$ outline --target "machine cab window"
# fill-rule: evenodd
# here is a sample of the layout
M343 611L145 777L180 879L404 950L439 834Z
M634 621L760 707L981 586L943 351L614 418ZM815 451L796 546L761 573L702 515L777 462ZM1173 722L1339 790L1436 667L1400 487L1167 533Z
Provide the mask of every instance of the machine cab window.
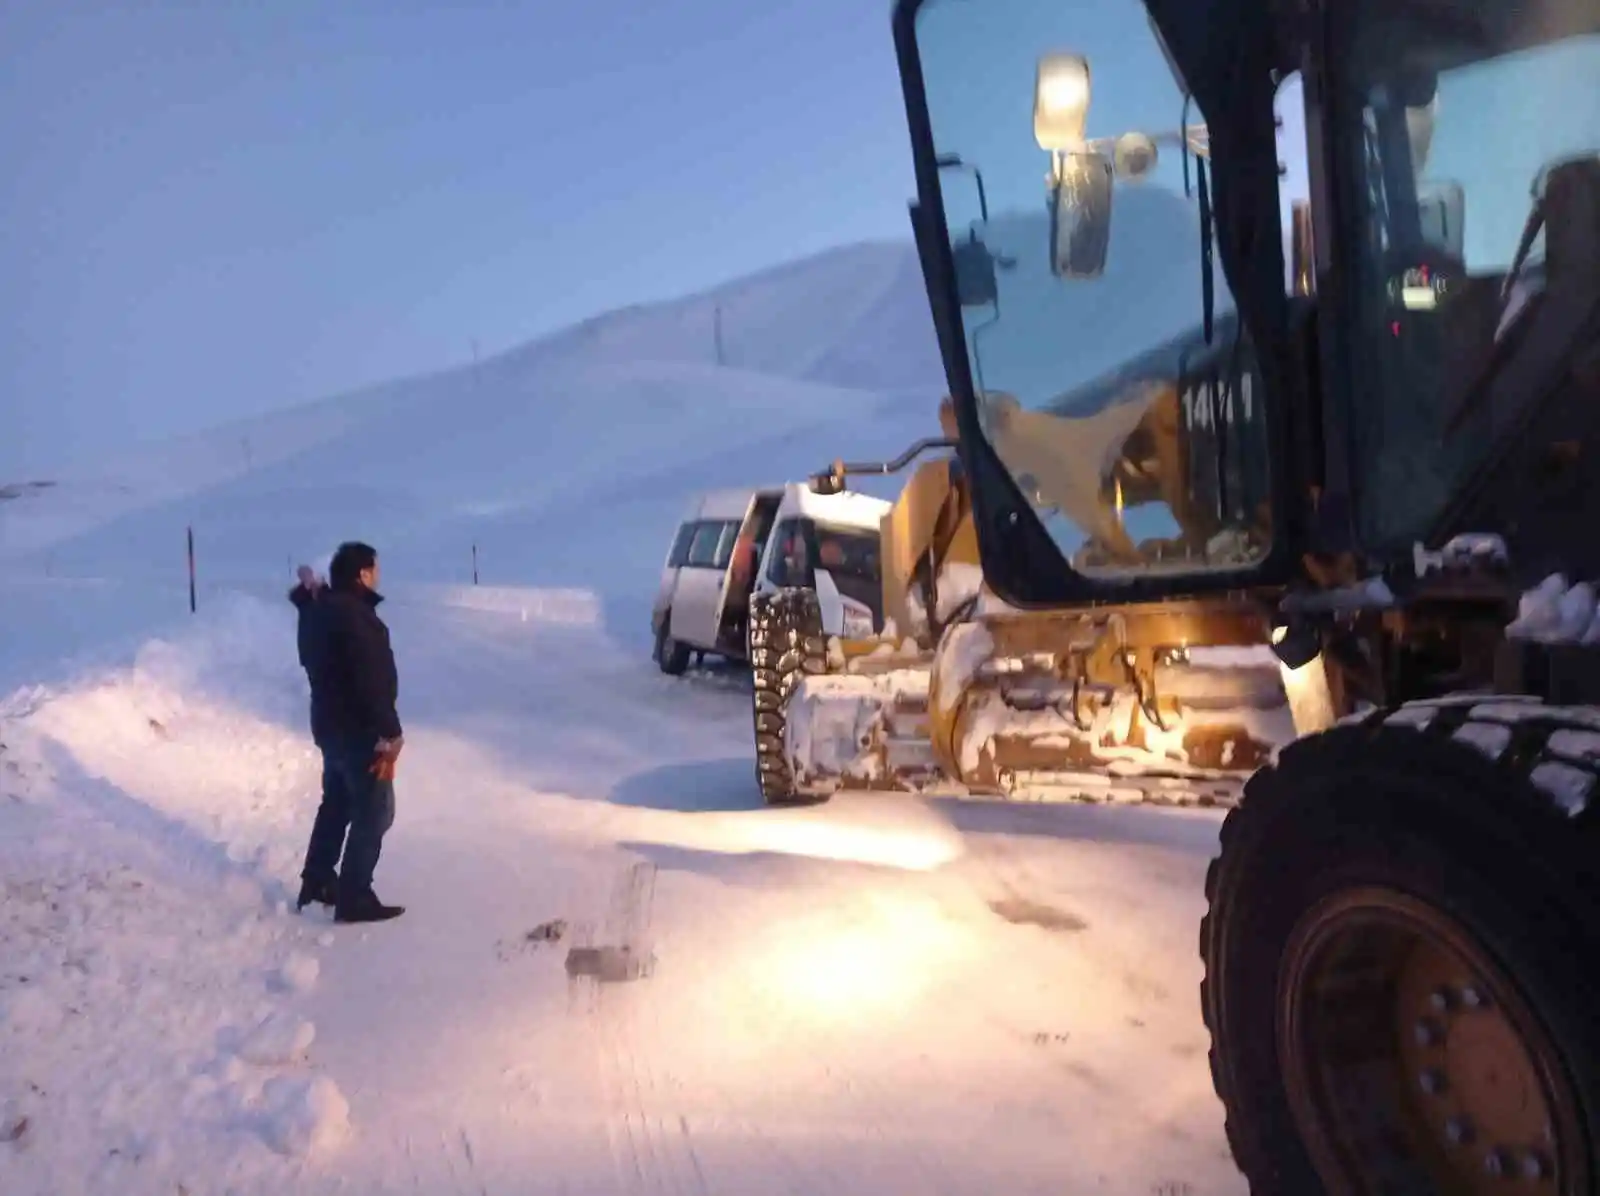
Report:
M1081 575L1111 579L1141 574L1236 572L1263 561L1273 542L1265 389L1207 229L1209 187L1207 115L1191 100L1143 6L1088 0L926 0L916 15L916 33L971 383L982 433L1064 556Z
M1345 45L1332 66L1347 118L1333 130L1352 219L1341 245L1343 275L1353 280L1349 343L1354 376L1351 417L1356 503L1362 542L1377 551L1397 551L1426 536L1467 481L1514 426L1526 402L1568 383L1570 362L1590 346L1575 316L1596 301L1592 279L1600 272L1594 215L1600 196L1600 22L1593 4L1485 5L1468 15L1362 0L1350 6Z

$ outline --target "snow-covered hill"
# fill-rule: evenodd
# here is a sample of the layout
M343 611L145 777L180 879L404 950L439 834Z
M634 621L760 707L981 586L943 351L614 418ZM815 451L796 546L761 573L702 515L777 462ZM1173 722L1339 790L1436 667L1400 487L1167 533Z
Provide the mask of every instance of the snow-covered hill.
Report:
M183 586L184 529L194 527L202 586L278 585L296 561L323 554L342 539L361 536L381 548L389 585L468 581L474 552L487 583L581 587L600 595L625 628L635 628L675 520L694 490L782 482L814 471L836 457L886 457L933 431L944 380L914 251L909 244L861 244L838 249L683 299L611 312L471 366L406 379L130 451L108 466L50 476L58 484L0 504L0 561L9 575ZM1018 263L1005 277L1005 315L984 333L984 355L996 374L985 381L1028 395L1037 379L1063 384L1060 329L1085 350L1066 362L1086 379L1197 319L1198 247L1191 213L1182 198L1150 188L1119 195L1110 272L1099 283L1064 286L1047 273L1041 220L1001 214L985 232L995 249ZM892 494L895 479L864 485Z
M60 476L59 485L0 506L0 546L15 571L67 576L172 577L185 526L194 525L204 574L214 582L282 576L288 562L357 535L381 546L397 579L462 579L476 543L484 569L500 582L576 582L624 590L641 584L659 561L672 521L689 493L703 486L766 483L815 470L834 457L889 453L930 430L943 382L914 255L907 245L866 244L838 250L683 300L613 312L470 367L397 382L133 451L101 471Z

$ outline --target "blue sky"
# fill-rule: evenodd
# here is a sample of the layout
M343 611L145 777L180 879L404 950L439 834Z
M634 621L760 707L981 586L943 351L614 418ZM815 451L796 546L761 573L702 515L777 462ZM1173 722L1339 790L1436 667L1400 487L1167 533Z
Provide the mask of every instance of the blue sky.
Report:
M0 213L0 477L422 370L470 361L474 340L487 355L599 310L693 290L845 241L906 236L905 202L913 186L885 0L679 0L678 4L375 0L207 0L44 0L0 5ZM1526 207L1527 177L1552 153L1592 144L1600 112L1593 41L1445 88L1432 173L1469 184L1468 257L1503 262ZM1113 125L1169 122L1170 95L1127 89L1154 67L1114 48L1113 27L1131 18L1117 7L1077 3L1060 13L1065 37L1096 54L1096 112Z
M275 0L271 5L226 0L52 1L0 5L0 139L9 159L0 180L0 361L5 365L0 474L307 400L369 382L470 360L474 338L486 355L598 310L692 290L846 241L908 237L905 206L913 186L886 0L679 0L676 4Z

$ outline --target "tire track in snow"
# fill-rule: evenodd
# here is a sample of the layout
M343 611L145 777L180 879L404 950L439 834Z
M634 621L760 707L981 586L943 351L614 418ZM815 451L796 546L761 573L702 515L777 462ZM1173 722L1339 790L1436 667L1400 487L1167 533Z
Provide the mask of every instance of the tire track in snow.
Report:
M455 1152L447 1133L441 1133L441 1145L449 1162L452 1178L456 1180L458 1190L471 1196L488 1196L487 1186L479 1179L477 1161L467 1129L463 1126L457 1129L460 1152L460 1157L466 1164L466 1180L456 1179L456 1171L454 1163Z
M447 1191L462 1196L489 1196L489 1189L479 1170L476 1154L466 1126L458 1126L453 1136L448 1130L439 1130L436 1150L430 1151L425 1160L419 1160L414 1136L408 1132L400 1134L400 1142L412 1191L432 1196ZM437 1181L441 1172L448 1186L442 1189ZM432 1173L432 1177L425 1179L424 1171Z
M618 1172L631 1171L638 1192L668 1196L709 1196L720 1191L740 1196L754 1188L775 1189L789 1196L856 1196L862 1185L846 1180L827 1161L814 1155L800 1156L773 1138L765 1115L752 1114L747 1103L735 1099L711 1072L696 1078L697 1116L709 1116L718 1127L720 1142L739 1150L731 1171L711 1166L700 1147L686 1112L660 1080L651 1060L653 1044L672 1041L663 1023L659 1006L640 991L623 995L626 1004L604 1010L593 1029L596 1053L605 1075L606 1100L613 1110L607 1120ZM726 1182L715 1182L715 1177L727 1173ZM708 1097L715 1107L706 1111Z
M597 1011L590 1024L591 1038L602 1075L608 1125L614 1128L611 1135L614 1164L632 1177L632 1191L680 1196L703 1196L708 1192L696 1158L692 1158L692 1145L677 1140L677 1136L664 1132L665 1118L647 1107L645 1088L641 1082L641 1054L630 1031L632 1020L629 1009L614 1006Z
M735 1129L748 1147L766 1158L770 1165L757 1168L753 1163L749 1171L758 1175L762 1184L779 1183L787 1196L854 1196L858 1192L895 1190L893 1183L883 1186L844 1182L833 1169L813 1155L808 1166L797 1160L790 1150L774 1140L764 1119L753 1117L746 1111L747 1107L736 1099L714 1080L708 1078L705 1082L708 1089L722 1096L727 1112L718 1124ZM744 1185L733 1190L740 1193L749 1190L747 1174ZM815 1177L825 1181L820 1186L809 1181Z
M653 1175L656 1168L647 1168L645 1152L641 1148L640 1136L634 1128L639 1111L618 1082L618 1052L609 1040L608 1027L603 1014L593 1027L593 1036L602 1072L606 1103L606 1116L609 1123L620 1127L620 1135L626 1147L626 1156L621 1159L632 1180L631 1189L641 1193L659 1190Z
M676 1130L668 1122L669 1113L664 1110L670 1107L670 1096L660 1084L647 1053L631 1048L628 1053L632 1081L642 1108L648 1091L652 1104L658 1111L655 1116L657 1137L669 1139L677 1145L676 1155L688 1171L679 1184L679 1191L686 1196L702 1196L710 1191L702 1163L695 1145L687 1116L681 1109L672 1109L670 1115L677 1118ZM666 1037L660 1024L659 1007L652 1002L649 1007L652 1013L652 1027L655 1031L655 1041L664 1041ZM628 1029L630 1038L636 1023L630 1018Z

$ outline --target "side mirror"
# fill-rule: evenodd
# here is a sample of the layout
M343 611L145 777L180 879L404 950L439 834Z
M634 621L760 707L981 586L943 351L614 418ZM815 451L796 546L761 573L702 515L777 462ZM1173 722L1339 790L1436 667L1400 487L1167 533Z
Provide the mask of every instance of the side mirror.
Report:
M989 218L986 189L982 173L977 167L967 163L957 154L942 154L936 159L936 164L940 170L962 170L972 173L975 182L979 203L980 221L987 225Z
M995 260L985 244L973 230L966 241L959 242L952 248L953 264L959 303L963 308L984 306L998 303L998 288Z
M1055 182L1051 189L1050 220L1051 259L1052 273L1058 277L1080 279L1098 278L1104 272L1109 246L1114 168L1112 160L1097 152L1064 151L1058 154Z

